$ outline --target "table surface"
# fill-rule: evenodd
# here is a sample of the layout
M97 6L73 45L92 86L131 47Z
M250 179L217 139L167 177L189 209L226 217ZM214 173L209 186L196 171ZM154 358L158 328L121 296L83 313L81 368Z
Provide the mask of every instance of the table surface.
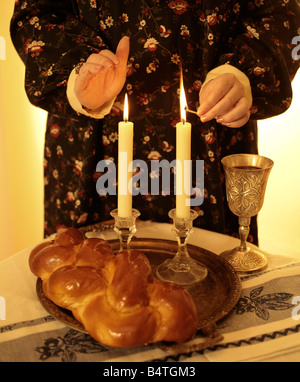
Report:
M300 361L300 259L290 257L283 254L266 254L268 258L268 268L263 272L253 275L241 275L242 292L238 304L227 316L217 323L217 331L224 338L212 347L181 354L171 355L155 345L151 345L126 349L114 349L105 347L95 341L88 335L68 327L54 319L41 305L36 294L36 278L31 272L28 265L28 258L32 248L28 248L0 262L0 362L110 362L124 361L129 362L162 361L195 362L260 361ZM238 245L238 240L228 236L196 228L187 242L219 255L223 251ZM169 224L146 222L138 222L136 237L175 240L171 230L173 226ZM106 239L116 239L115 234L109 230L97 235ZM200 332L192 343L200 343L206 339ZM91 232L90 237L97 234Z

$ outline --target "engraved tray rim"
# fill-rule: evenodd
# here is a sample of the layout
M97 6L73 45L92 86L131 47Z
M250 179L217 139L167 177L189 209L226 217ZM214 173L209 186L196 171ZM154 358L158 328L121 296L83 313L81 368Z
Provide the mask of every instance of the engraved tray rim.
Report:
M213 273L211 275L216 277L213 265L218 266L218 273L221 273L223 282L227 278L229 283L224 300L216 309L203 317L199 318L198 330L208 327L212 327L219 321L230 313L239 300L241 292L241 282L237 273L231 265L224 259L210 251L195 245L188 244L188 250L191 257L203 263L208 267L208 271ZM153 272L155 275L155 265L151 259L151 254L154 255L159 251L161 257L159 258L158 265L168 256L170 258L175 255L177 248L177 242L165 239L145 238L134 238L131 243L131 249L136 249L142 251L148 257L153 268ZM80 332L87 333L82 324L74 318L71 311L61 308L55 304L45 296L42 287L42 280L38 278L36 284L36 291L38 299L45 310L54 318L67 326ZM112 245L114 250L118 250L119 240L108 240ZM186 288L191 294L194 299L198 311L199 303L193 294L190 288ZM206 280L204 280L193 287L194 289ZM164 254L166 257L162 257Z

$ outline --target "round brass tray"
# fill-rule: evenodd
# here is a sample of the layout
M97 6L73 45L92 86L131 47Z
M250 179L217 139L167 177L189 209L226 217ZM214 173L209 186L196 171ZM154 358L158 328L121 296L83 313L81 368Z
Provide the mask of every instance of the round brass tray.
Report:
M186 288L189 292L194 300L198 312L199 324L199 329L212 326L229 313L237 303L241 292L241 283L238 275L230 264L225 260L213 253L209 251L193 245L188 245L188 250L191 257L200 262L208 268L208 276L202 281L190 287ZM148 258L152 266L154 276L156 267L163 261L168 258L172 258L177 250L177 242L173 241L156 239L136 239L131 242L131 249L137 249L144 253ZM60 308L44 296L42 288L42 281L38 278L36 286L37 295L41 304L50 315L59 321L70 327L79 331L85 332L84 326L75 319L70 311ZM114 250L117 252L120 244L117 240L110 241Z

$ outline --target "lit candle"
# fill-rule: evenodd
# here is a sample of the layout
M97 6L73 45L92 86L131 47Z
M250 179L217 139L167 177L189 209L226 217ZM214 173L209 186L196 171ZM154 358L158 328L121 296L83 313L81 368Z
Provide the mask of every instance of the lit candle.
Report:
M179 218L190 218L190 205L189 205L191 182L190 162L191 158L191 124L186 121L186 108L187 104L183 84L183 80L181 80L180 95L180 100L181 122L176 124L176 158L177 162L176 171L176 216Z
M132 174L133 146L133 123L128 121L128 99L127 94L125 96L123 121L118 123L118 193L118 216L123 217L127 217L132 215L132 190L128 188L133 186L131 182Z

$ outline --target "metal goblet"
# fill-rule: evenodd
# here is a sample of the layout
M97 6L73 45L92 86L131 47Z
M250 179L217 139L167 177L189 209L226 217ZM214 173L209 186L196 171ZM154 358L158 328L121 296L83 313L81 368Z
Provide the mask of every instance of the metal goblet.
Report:
M267 258L263 253L248 246L246 241L249 234L251 217L256 216L262 207L267 183L270 172L274 164L272 160L259 155L249 154L234 154L223 158L221 162L224 168L225 174L226 192L227 200L230 210L239 217L239 227L240 245L236 248L221 253L220 256L224 258L233 266L236 271L246 273L250 273L263 270L267 267Z

